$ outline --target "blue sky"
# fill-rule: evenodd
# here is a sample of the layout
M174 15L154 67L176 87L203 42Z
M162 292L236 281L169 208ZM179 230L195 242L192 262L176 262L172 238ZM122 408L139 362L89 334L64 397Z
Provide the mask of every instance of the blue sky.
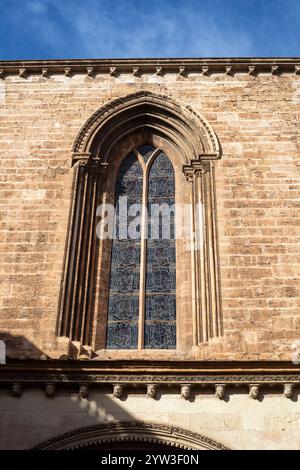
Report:
M300 56L300 0L97 0L0 0L0 60L29 59L74 58L174 57L286 56Z

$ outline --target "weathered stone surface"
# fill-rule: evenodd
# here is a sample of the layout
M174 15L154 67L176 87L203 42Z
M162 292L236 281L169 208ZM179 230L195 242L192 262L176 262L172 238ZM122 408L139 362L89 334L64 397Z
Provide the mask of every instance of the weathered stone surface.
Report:
M138 78L129 73L118 76L98 75L92 79L76 73L70 77L52 74L46 81L33 74L25 80L17 76L8 76L1 82L0 123L0 198L1 210L0 233L0 284L1 306L0 331L9 333L17 342L10 354L38 357L43 353L58 358L69 346L58 341L54 333L70 202L73 172L70 168L72 144L80 127L94 111L109 100L141 89L166 94L183 105L190 105L196 112L200 112L212 125L222 146L223 158L215 165L217 184L217 199L223 307L224 337L193 352L196 357L214 359L290 359L290 342L298 337L300 295L299 272L300 255L299 240L299 158L300 80L298 75L288 74L279 75L261 74L255 77L243 74L233 76L192 74L184 79L171 75L158 75L144 74Z

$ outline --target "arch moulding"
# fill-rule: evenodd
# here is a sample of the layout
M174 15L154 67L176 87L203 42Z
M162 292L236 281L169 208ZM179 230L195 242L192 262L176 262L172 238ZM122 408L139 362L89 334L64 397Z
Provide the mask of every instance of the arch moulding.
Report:
M153 443L188 450L229 450L229 448L219 442L195 432L180 427L163 424L142 422L143 421L125 421L123 422L117 422L93 425L88 427L77 429L46 441L34 447L34 450L70 450L87 449L111 443L126 442L136 442Z
M96 212L107 176L110 170L110 160L114 148L131 135L138 132L142 136L156 135L168 142L180 156L186 189L192 206L191 227L192 240L191 259L191 287L192 305L193 347L222 335L222 326L216 205L216 196L214 170L215 161L221 158L221 150L217 136L208 122L189 107L180 104L166 96L145 91L141 91L114 100L101 107L87 120L78 133L72 148L72 163L75 169L72 201L61 288L56 335L67 338L93 350L97 347L95 336L99 315L94 313L95 305L96 268L98 260L99 246L96 236Z

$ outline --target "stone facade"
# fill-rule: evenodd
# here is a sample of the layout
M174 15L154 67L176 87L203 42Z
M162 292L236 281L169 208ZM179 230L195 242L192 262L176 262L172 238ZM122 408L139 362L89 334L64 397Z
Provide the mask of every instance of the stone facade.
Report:
M212 128L220 145L220 159L213 163L214 169L221 295L222 334L193 345L190 339L192 315L189 260L185 260L187 275L183 272L178 284L185 283L181 293L182 308L180 336L184 339L176 352L156 351L120 351L112 353L98 347L95 352L98 359L206 360L211 361L291 361L291 343L300 338L300 294L299 193L300 171L300 60L191 60L134 61L61 61L0 63L0 338L5 340L9 357L16 359L48 357L55 360L64 355L77 359L82 352L82 345L57 335L57 321L71 202L74 192L74 169L72 165L72 147L81 127L98 109L117 99L143 91L165 97L203 117ZM80 408L77 399L57 398L52 402L33 391L24 395L17 401L2 395L0 401L4 416L2 427L15 416L10 425L22 429L14 442L4 436L2 448L37 446L39 439L34 435L35 419L40 420L40 441L82 426L108 420L103 415L105 409L111 420L126 420L126 413L138 420L146 416L145 402L155 421L177 425L205 434L231 448L299 448L299 434L296 428L299 412L297 402L280 399L280 410L275 412L279 397L271 394L263 401L251 401L247 395L237 394L227 403L200 394L193 403L167 395L158 402L133 396L121 405L115 399L95 397L81 406L93 408L94 414ZM178 159L177 177L182 183L182 195L186 195L181 164ZM48 418L37 416L32 407L33 402L43 408ZM17 413L16 402L22 411ZM71 411L62 412L64 406Z

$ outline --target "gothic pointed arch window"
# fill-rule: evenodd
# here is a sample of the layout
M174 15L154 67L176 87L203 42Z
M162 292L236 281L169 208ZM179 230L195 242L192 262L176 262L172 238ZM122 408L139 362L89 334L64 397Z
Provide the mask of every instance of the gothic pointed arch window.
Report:
M124 159L118 172L115 197L116 213L116 224L115 237L112 243L109 290L107 333L106 346L110 349L176 349L176 269L174 217L175 191L174 171L171 162L163 152L149 145L144 145L134 150ZM127 215L133 205L137 206L139 220L137 232L129 233L131 221ZM162 220L163 212L155 210L165 208L167 220Z
M188 357L192 350L222 335L222 325L216 204L215 163L222 155L216 134L202 116L164 96L142 91L113 101L102 107L88 119L77 136L73 146L74 184L58 314L57 335L108 358L120 357L160 358ZM177 239L174 209L169 212L168 234L163 234L164 224L152 211L152 205L167 205L169 209L173 204L189 206L188 239ZM108 201L116 208L116 237L109 241L99 240L96 233L98 206ZM128 219L125 223L119 216L123 210L120 204L123 197L127 197L126 208ZM128 208L141 204L140 213L131 213ZM130 229L140 232L138 237L131 237ZM138 214L140 223L135 222Z

